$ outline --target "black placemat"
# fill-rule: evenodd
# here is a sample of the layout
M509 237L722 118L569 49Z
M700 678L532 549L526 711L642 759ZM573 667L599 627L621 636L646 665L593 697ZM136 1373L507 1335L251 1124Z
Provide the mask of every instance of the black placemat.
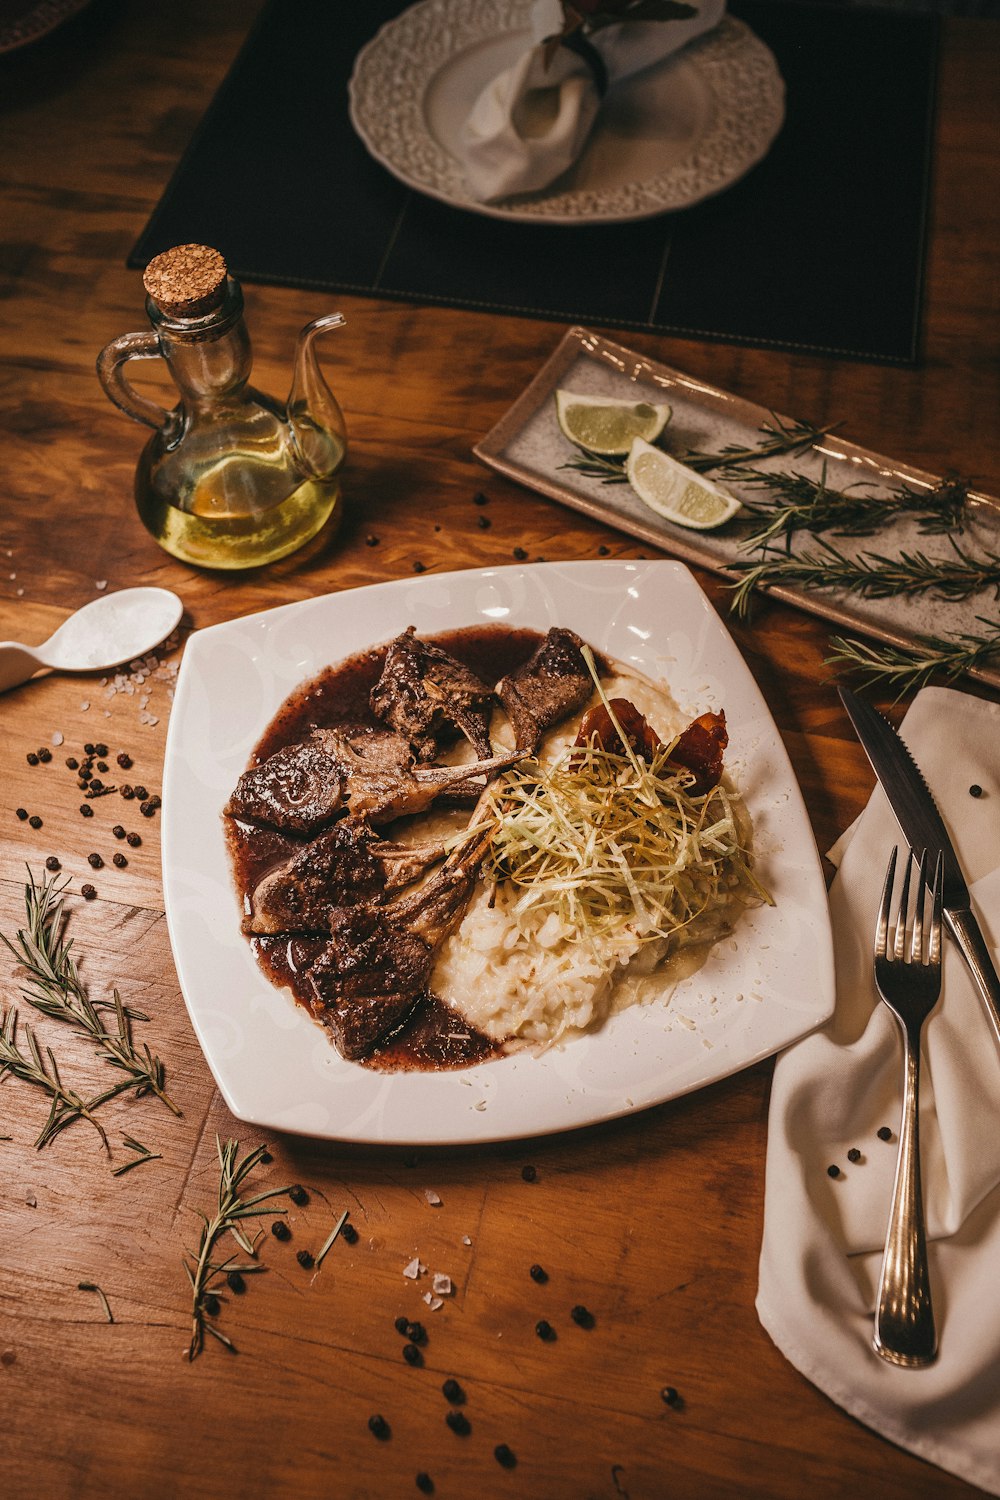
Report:
M349 124L346 87L357 51L383 23L405 7L398 0L271 0L215 98L127 263L138 268L170 245L198 240L218 247L240 279L360 293L882 361L912 364L918 355L926 211L929 192L938 20L932 15L734 0L730 8L772 48L787 85L787 122L765 161L727 192L695 208L628 225L553 226L508 223L447 207L408 189L370 158Z

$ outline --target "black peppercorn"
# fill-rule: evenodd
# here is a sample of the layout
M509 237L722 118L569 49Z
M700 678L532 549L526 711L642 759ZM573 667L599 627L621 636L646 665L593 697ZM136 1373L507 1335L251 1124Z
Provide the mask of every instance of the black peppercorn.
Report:
M29 823L29 826L37 830L43 826L43 821L41 817L37 815L33 815L28 819Z
M516 560L526 560L528 556L527 550L519 546L513 548L513 555Z
M49 763L52 759L52 752L46 747L40 747L37 753L39 762L42 763Z
M126 841L129 846L135 848L140 846L142 841L140 835L135 832L129 832L126 836Z
M450 1377L444 1381L442 1388L442 1392L447 1401L455 1405L459 1405L463 1403L465 1399L465 1393L457 1380Z
M310 1251L301 1248L296 1254L296 1258L298 1262L303 1268L308 1269L312 1267L314 1263L314 1258Z
M412 1343L406 1343L402 1349L402 1354L405 1361L409 1364L415 1366L422 1363L422 1356L420 1351L416 1345Z
M840 1168L836 1165L830 1165L827 1169L827 1175L834 1179L838 1178L840 1175Z
M103 788L104 784L97 776L90 779L90 790L94 792L100 792Z
M890 1141L892 1138L892 1132L891 1128L887 1126L883 1126L878 1129L877 1134L878 1138L884 1141Z
M29 816L27 810L22 807L18 807L15 814L20 821L26 821Z
M85 787L91 782L92 776L91 770L86 767L81 767L78 778L78 784L81 788Z
M271 1228L271 1232L274 1237L280 1241L286 1241L291 1238L291 1231L287 1223L282 1219L277 1219L272 1222Z
M477 524L479 528L485 530L490 528L492 523L489 517L484 514L482 514L477 517Z
M534 1264L530 1267L529 1274L535 1282L542 1284L548 1281L548 1274L540 1264Z
M89 901L95 899L97 895L96 889L93 885L88 883L81 886L81 894L84 899Z
M66 758L65 765L72 770L77 770L79 767L79 762L76 757L71 756Z
M420 1345L426 1343L427 1339L426 1331L423 1326L419 1321L413 1321L408 1324L406 1330L406 1335L413 1344Z
M82 804L79 809L82 816L87 818L94 817L93 808L87 804Z
M309 1196L305 1189L300 1185L295 1185L288 1190L288 1195L292 1202L298 1206L303 1206L309 1203Z
M130 769L133 763L132 759L127 752L120 752L116 758L116 763L123 769Z
M482 492L477 492L473 499L473 503L478 506L486 506L489 502L489 497Z
M556 1336L555 1331L546 1319L540 1319L535 1326L535 1331L538 1337L544 1341L553 1341Z
M391 1434L390 1428L384 1417L379 1414L371 1416L368 1420L368 1425L369 1429L376 1438L382 1441L387 1440Z
M231 1291L237 1295L242 1295L246 1289L246 1284L243 1277L239 1271L234 1270L227 1273L227 1283Z
M571 1317L574 1323L583 1328L591 1328L595 1325L595 1320L593 1315L585 1306L577 1304L571 1310Z
M205 1312L210 1316L217 1316L220 1310L220 1303L218 1297L211 1293L207 1293L203 1300L203 1307Z
M426 565L421 561L415 560L412 565L414 573L422 574L426 569Z
M458 1435L467 1436L472 1429L468 1419L462 1411L453 1409L447 1412L445 1420L450 1429Z
M537 1177L537 1173L536 1168L532 1165L525 1165L522 1169L521 1173L522 1179L526 1182L534 1182Z
M149 799L141 804L140 810L143 816L149 818L153 816L155 812L155 809Z
M118 868L122 869L127 867L128 863L127 858L120 852L116 852L112 858L112 863Z
M274 1160L272 1155L269 1151L265 1150L260 1153L260 1162L263 1164L269 1164Z
M146 800L149 794L145 787L137 785L134 789L134 794L135 798L141 801Z
M94 852L88 855L88 863L95 869L101 869L104 865L104 861L102 857L99 853Z
M38 765L39 761L38 755L33 752L28 752L26 756L27 763L32 766Z
M370 534L366 536L365 541L366 546L371 547L379 546L380 538L374 534Z
M852 1148L848 1150L847 1155L848 1160L853 1163L857 1163L861 1158L861 1151L857 1148Z
M598 546L598 555L603 557L610 555L610 548L604 544Z
M100 760L97 764L97 768L102 774L108 772L109 766L106 761Z
M674 1407L681 1405L681 1398L677 1390L673 1387L669 1385L661 1389L660 1395L665 1404Z
M108 745L102 742L101 743L97 743L91 747L91 753L95 754L101 757L106 757L108 753Z
M430 1475L424 1471L419 1471L415 1477L415 1483L418 1490L424 1494L431 1494L435 1491L433 1481Z
M85 742L83 749L88 756L92 756L96 753L94 744L90 742Z
M134 798L135 794L134 788L129 784L124 784L119 788L120 794L125 800L131 800Z
M50 856L46 858L45 864L47 869L51 871L58 871L61 867L60 862L56 856Z
M113 826L112 830L113 836L117 839L121 840L125 838L126 831L122 825L118 824Z
M974 798L980 798L983 794L983 788L978 784L972 784L969 788L969 794Z
M516 1456L507 1444L501 1443L494 1448L494 1456L499 1464L505 1468L512 1468L516 1466Z
M349 1244L355 1244L359 1238L357 1230L349 1222L345 1222L341 1230L341 1237Z

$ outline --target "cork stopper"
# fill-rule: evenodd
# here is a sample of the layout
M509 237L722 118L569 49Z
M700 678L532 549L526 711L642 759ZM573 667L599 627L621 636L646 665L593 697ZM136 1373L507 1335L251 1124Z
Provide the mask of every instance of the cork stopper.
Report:
M176 319L201 317L218 307L224 299L227 280L227 267L222 255L210 246L190 244L173 248L160 254L150 261L144 273L143 282L146 292L166 317Z

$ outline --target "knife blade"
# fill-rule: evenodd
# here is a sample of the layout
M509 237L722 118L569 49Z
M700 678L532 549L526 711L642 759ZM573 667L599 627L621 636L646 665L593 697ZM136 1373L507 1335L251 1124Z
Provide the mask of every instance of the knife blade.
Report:
M942 901L947 927L954 938L980 993L996 1042L1000 1046L1000 978L972 906L967 884L951 839L929 789L908 747L890 723L873 707L843 686L838 692L908 845L916 852L941 850L943 862L943 886Z

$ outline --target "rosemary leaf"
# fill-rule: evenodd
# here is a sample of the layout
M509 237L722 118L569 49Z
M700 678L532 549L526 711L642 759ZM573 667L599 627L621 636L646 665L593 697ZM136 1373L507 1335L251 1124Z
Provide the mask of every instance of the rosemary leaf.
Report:
M315 1259L315 1265L318 1270L327 1254L338 1237L348 1217L348 1210L345 1210L342 1214L321 1248Z
M939 534L961 529L969 488L964 481L952 478L927 491L903 484L885 493L873 493L870 485L855 485L839 491L826 485L826 465L818 479L796 472L775 472L751 469L739 472L740 483L767 492L767 499L744 503L744 512L756 522L741 544L748 550L767 547L779 537L789 539L800 530L816 534L829 531L846 536L869 535L905 514L919 517L919 529L926 534Z
M162 1153L153 1152L147 1147L133 1138L123 1133L123 1142L127 1148L137 1153L133 1158L112 1171L112 1175L117 1177L125 1174L134 1168L147 1162L162 1158Z
M906 650L889 645L879 645L843 636L830 637L831 654L825 658L827 664L855 674L866 684L879 684L896 689L897 698L918 689L937 676L950 682L1000 652L1000 621L977 616L977 621L987 628L983 633L955 632L943 636L923 635L916 638L911 649Z
M832 426L817 427L809 423L785 423L772 414L773 423L763 423L760 429L761 439L756 445L742 447L733 443L714 453L693 449L673 450L661 442L661 446L680 463L699 472L735 470L740 474L742 465L781 454L798 451L812 446L832 430ZM581 455L559 466L600 480L605 484L627 482L624 458L610 458L581 449Z
M23 1050L18 1039L18 1012L11 1006L6 1011L0 1010L0 1076L8 1073L44 1091L50 1097L50 1111L48 1119L35 1143L39 1150L59 1132L78 1118L86 1119L96 1130L105 1148L109 1149L106 1134L101 1124L94 1116L94 1110L108 1098L121 1091L120 1087L86 1101L62 1084L55 1057L50 1047L46 1049L47 1061L43 1056L32 1029L24 1023L23 1030L27 1051Z
M113 1324L115 1321L107 1298L103 1290L99 1285L89 1282L82 1282L78 1284L78 1289L82 1291L96 1293L101 1301L108 1323Z

